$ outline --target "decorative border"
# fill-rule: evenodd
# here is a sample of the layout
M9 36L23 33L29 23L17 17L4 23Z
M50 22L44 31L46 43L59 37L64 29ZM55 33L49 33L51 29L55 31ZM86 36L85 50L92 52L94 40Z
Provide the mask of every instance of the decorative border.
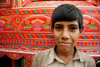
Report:
M12 2L11 1L13 0L4 0L5 2L4 3L0 3L0 8L11 8L11 4Z
M2 50L2 52L0 49L0 57L4 57L2 56L6 55L10 58L14 60L16 60L22 58L23 56L29 60L30 61L32 61L34 59L34 55L38 52L33 53L35 52L31 51L32 52L28 51L27 52L25 51L18 51L14 52L14 50L8 50L10 51L6 50ZM100 49L77 49L81 52L83 52L88 54L93 57L100 57L99 53L100 55ZM39 50L42 51L44 50Z
M53 34L22 34L14 33L16 34L12 33L0 33L0 37L1 39L6 38L10 39L8 38L13 39L54 39L54 38ZM82 35L79 37L79 40L83 39L86 40L99 40L100 38L100 34L96 35L84 35L86 34Z
M63 1L57 0L59 1L39 1L41 2L37 1L39 2L35 1L37 2L26 3L28 4L24 7L29 7L42 6L57 6L63 4L72 4L76 6L94 6L94 5L86 1L74 1L76 0L71 1L67 1L61 0Z
M100 1L98 0L86 0L89 2L97 6L100 6Z
M12 44L14 46L15 45L19 46L23 45L24 47L24 45L29 46L39 46L37 47L42 46L44 47L47 46L49 47L50 46L55 46L57 44L53 41L55 40L48 40L50 39L46 40L47 39L42 40L36 39L38 40L25 40L19 39L21 40L17 39L0 39L0 44L3 45L7 44L5 45L9 44L7 45ZM100 40L94 41L93 39L92 41L88 40L88 41L81 40L77 42L76 46L90 47L100 47Z
M20 7L25 7L26 4L32 2L29 0L12 0L13 4L12 2L13 8Z
M10 9L6 10L0 10L0 16L9 15L21 15L34 14L52 14L52 13L55 8L54 7L50 8L52 7L44 7L46 8L42 7L38 7L36 8L21 8L17 9L19 8L15 9L12 9L8 10ZM89 13L93 14L97 13L98 15L100 12L100 8L98 7L89 7L91 8L87 7L78 7L82 12L84 14L88 14L86 13L90 14Z
M30 54L22 53L10 52L0 51L0 57L4 57L2 56L6 55L10 58L14 60L17 60L23 57L23 56L29 60L29 61L33 61L34 55L36 54Z
M23 33L51 33L49 34L53 33L51 31L51 18L50 20L51 14L49 14L45 15L47 14L42 15L38 14L36 15L24 15L26 16L22 15L17 15L11 16L13 15L9 16L1 16L0 19L0 23L1 21L0 26L0 32L3 33L7 33L5 32L9 33L7 32L11 33L9 32L19 33L17 32L21 33L25 32ZM100 25L99 27L100 23L99 24L100 20L100 14L83 14L84 20L84 29L83 34L84 32L87 33L87 32L90 33L90 31L92 35L93 32L98 33L100 32ZM36 23L37 22L39 23Z
M24 58L24 67L31 67L32 61L30 61L26 58ZM30 57L29 55L28 57ZM33 57L34 59L34 56Z
M45 47L33 47L29 46L31 47L18 46L14 45L16 46L3 45L0 45L0 49L2 50L6 50L19 51L27 51L25 52L29 51L27 52L33 52L34 54L39 51L44 51L42 50L50 49L52 47L45 48L47 47L43 48Z
M46 47L40 46L36 47L28 46L24 47L26 46L20 46L14 45L16 46L8 45L0 45L0 49L2 50L6 50L19 51L32 52L35 54L36 52L41 51L52 48L54 46L48 47L50 46ZM84 49L81 45L80 47L76 46L79 50L80 48L80 52L82 48L82 50L85 49L83 50L93 49L97 49L98 51L99 47L93 47L95 46L91 47L86 47L85 45ZM100 45L100 42L99 43Z

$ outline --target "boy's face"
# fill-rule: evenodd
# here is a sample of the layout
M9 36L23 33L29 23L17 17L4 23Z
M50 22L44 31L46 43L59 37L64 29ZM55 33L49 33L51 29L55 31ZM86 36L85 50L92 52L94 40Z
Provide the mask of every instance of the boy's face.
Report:
M64 52L68 51L73 50L73 48L76 44L80 35L82 32L82 30L79 30L79 25L77 20L75 21L69 21L71 22L67 21L60 21L55 23L54 25L54 29L52 29L52 30L54 37L57 47L57 49L58 49Z

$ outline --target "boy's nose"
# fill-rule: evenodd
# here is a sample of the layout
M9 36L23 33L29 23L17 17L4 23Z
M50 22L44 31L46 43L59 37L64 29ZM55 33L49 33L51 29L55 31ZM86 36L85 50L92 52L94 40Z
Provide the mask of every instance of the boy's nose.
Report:
M69 32L67 30L63 30L62 35L61 33L61 38L65 40L68 39L69 39Z

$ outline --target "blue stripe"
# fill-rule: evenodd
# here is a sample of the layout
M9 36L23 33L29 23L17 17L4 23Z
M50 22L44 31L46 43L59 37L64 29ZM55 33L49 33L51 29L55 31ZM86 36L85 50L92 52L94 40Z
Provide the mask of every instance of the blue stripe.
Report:
M36 41L36 44L38 44L38 41Z
M45 41L42 42L45 44Z
M81 45L83 45L83 42L81 42Z
M97 41L96 44L97 46Z
M90 46L90 41L89 44Z
M7 39L6 42L7 44Z
M2 38L0 41L2 42Z
M51 40L51 44L52 46L52 42Z
M31 45L31 40L30 43Z
M23 40L24 45L25 43L25 41Z
M18 43L19 43L18 39L17 42Z
M10 41L13 43L13 40Z

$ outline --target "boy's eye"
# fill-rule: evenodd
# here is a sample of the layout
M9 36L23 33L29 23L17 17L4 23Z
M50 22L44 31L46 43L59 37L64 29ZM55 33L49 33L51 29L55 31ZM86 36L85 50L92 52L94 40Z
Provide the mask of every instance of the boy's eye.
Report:
M72 30L76 30L78 28L74 27L69 28Z
M54 27L58 30L62 29L62 27Z

